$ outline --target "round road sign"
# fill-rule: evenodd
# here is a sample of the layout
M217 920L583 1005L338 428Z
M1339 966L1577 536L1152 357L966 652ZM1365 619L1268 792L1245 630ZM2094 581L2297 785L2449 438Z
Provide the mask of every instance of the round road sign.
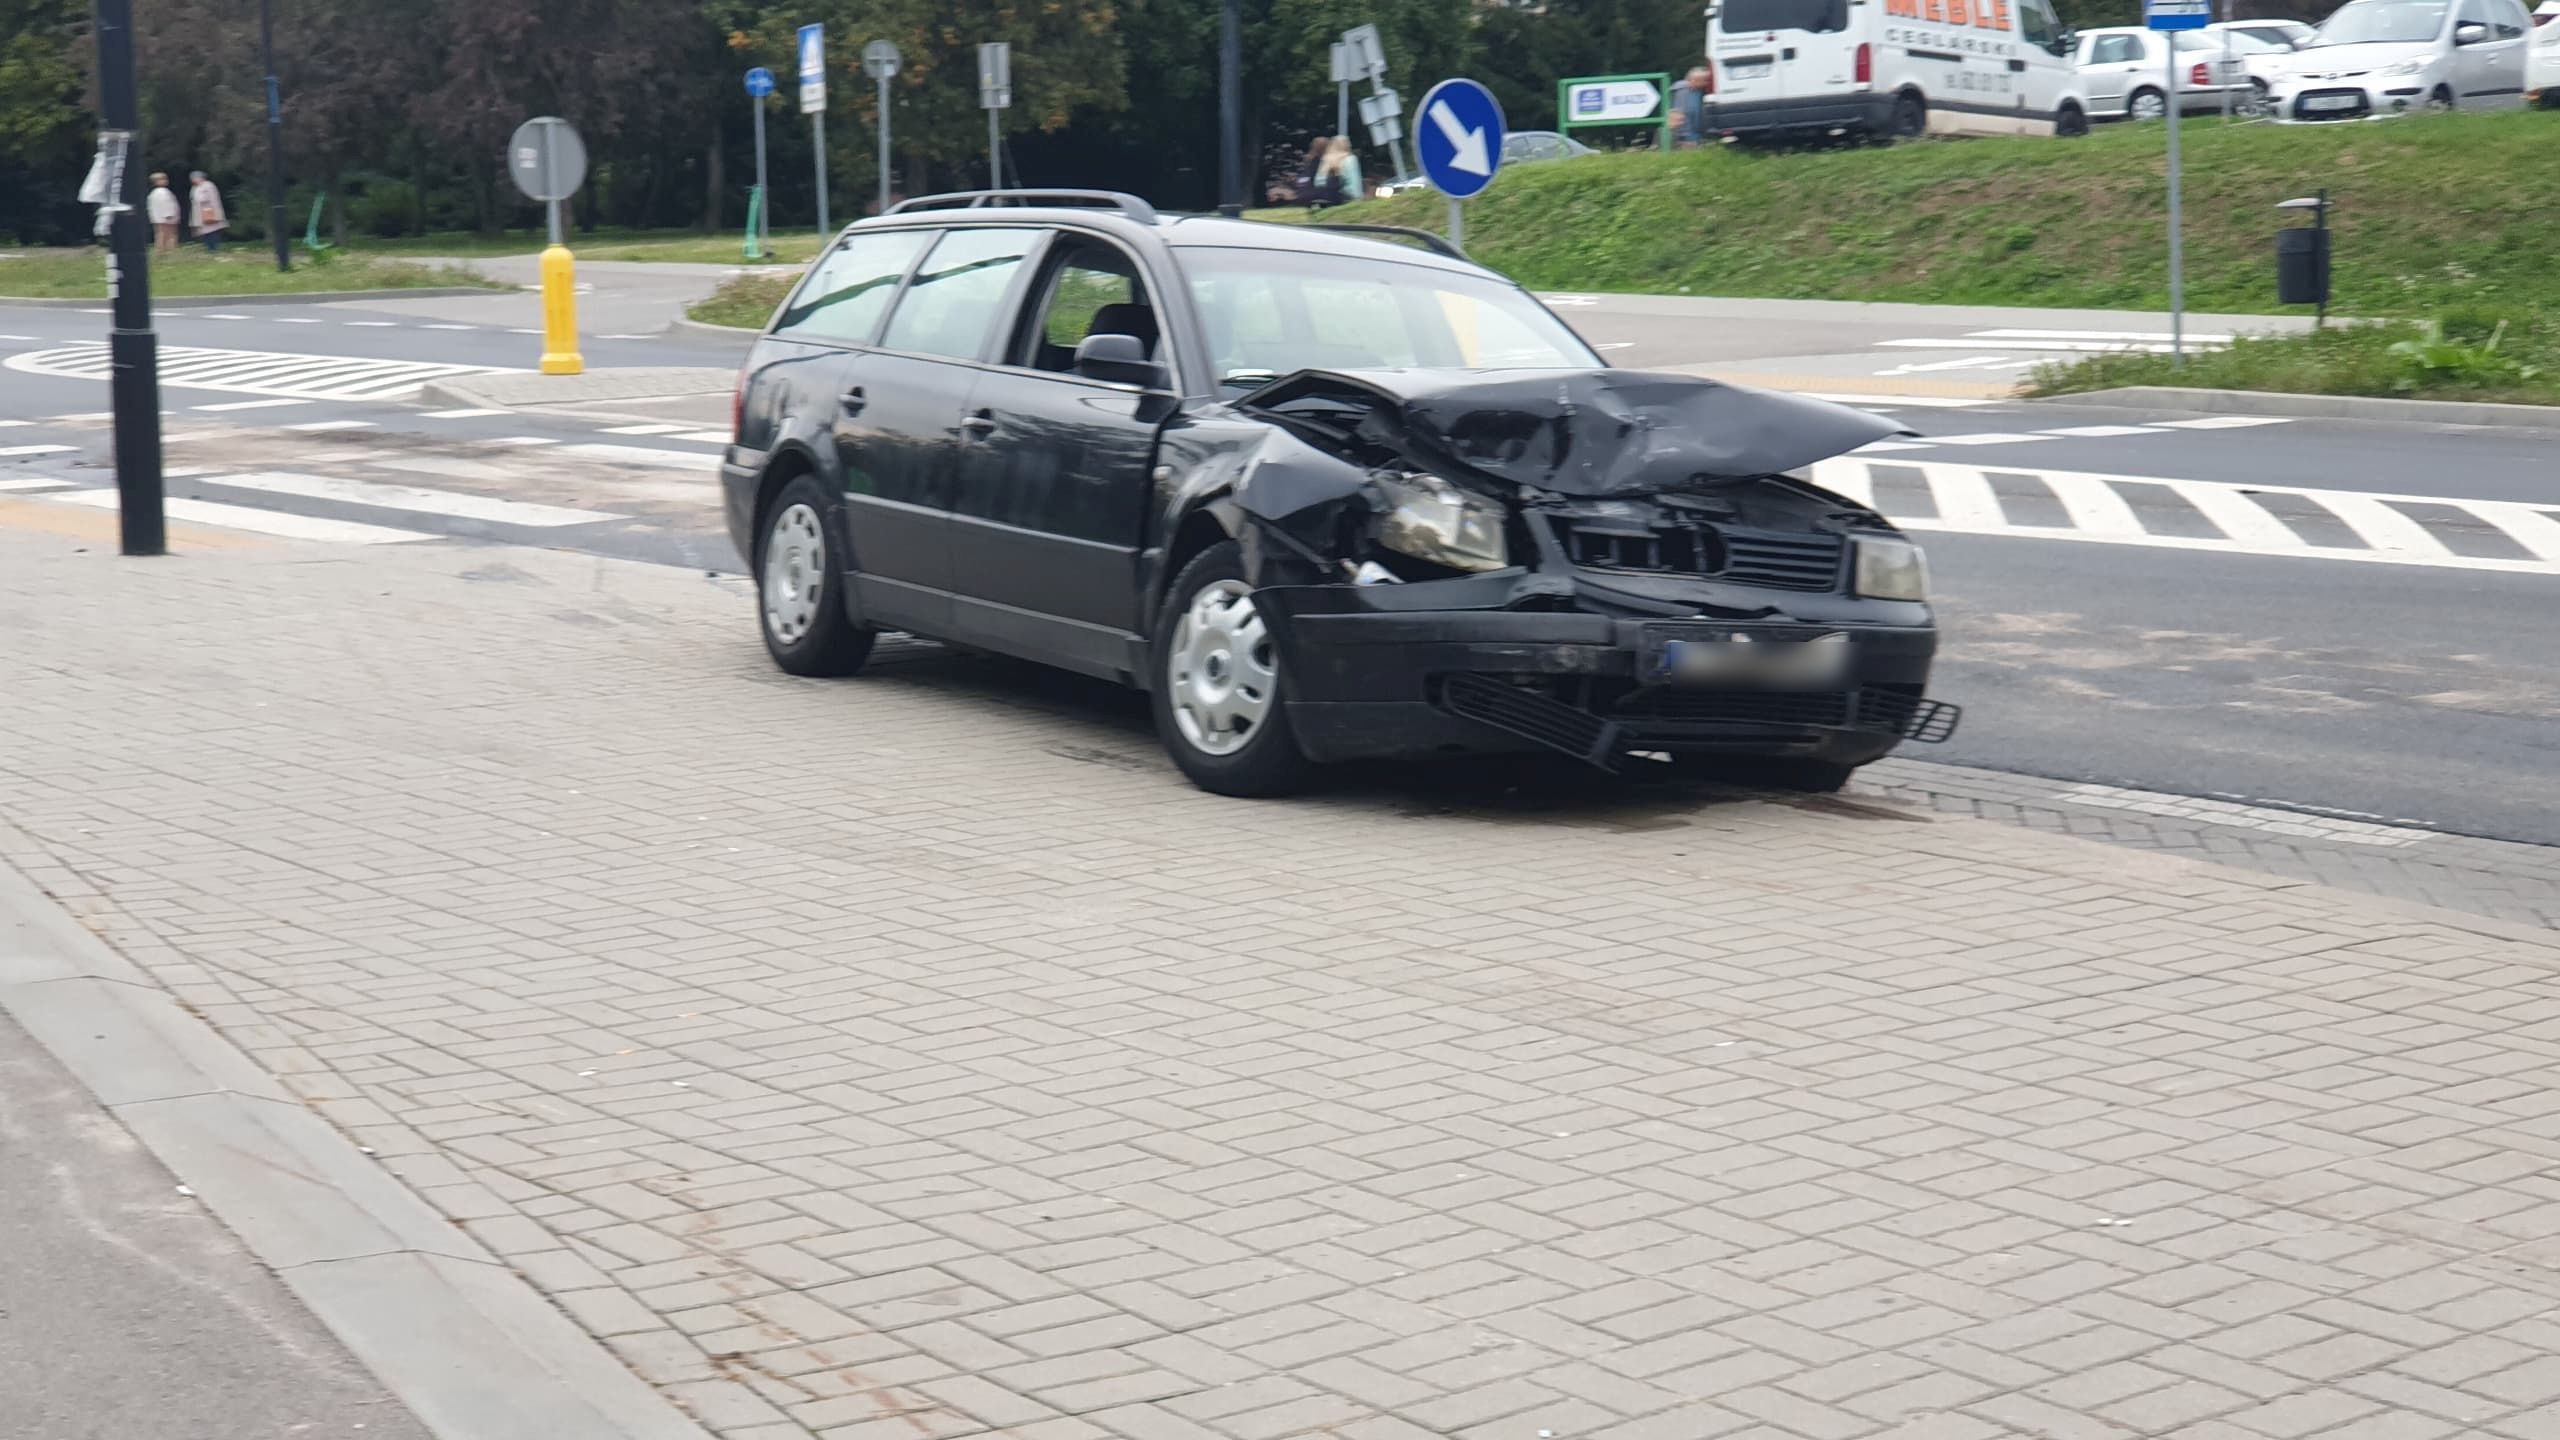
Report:
M876 80L891 77L898 73L901 61L901 52L894 42L884 39L877 39L867 44L863 50L862 61L866 75Z
M518 127L508 145L508 168L516 186L531 199L548 202L567 199L578 189L586 176L587 156L582 142L570 123L556 117L537 117Z
M1488 187L1500 165L1506 126L1499 105L1485 87L1466 78L1440 81L1424 98L1413 126L1418 164L1431 184L1451 199L1466 199Z
M751 97L762 98L771 94L775 88L775 82L771 71L764 67L753 67L745 72L744 81L746 91Z

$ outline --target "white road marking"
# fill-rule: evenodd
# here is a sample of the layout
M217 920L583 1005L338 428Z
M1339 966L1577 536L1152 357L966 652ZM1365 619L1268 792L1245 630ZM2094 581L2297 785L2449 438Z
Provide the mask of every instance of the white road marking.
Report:
M226 412L301 406L312 402L299 399L275 398L215 403L190 407L198 412Z
M311 317L277 317L277 323L296 324L318 324L322 322L318 319Z
M450 323L433 323L421 327L429 330L446 331L467 331L478 328L470 325Z
M2560 576L2560 501L2549 507L2521 502L2340 491L2277 485L2246 485L2145 476L1983 467L1847 455L1819 462L1808 471L1812 483L1880 510L1904 529L2083 541L2213 553L2291 556L2479 571ZM2398 507L2415 505L2442 507L2468 515L2470 524L2503 537L2530 558L2457 554L2441 533ZM2014 476L2043 485L2070 517L2064 525L2011 523L1992 497L1991 475ZM2313 544L2260 502L2265 495L2302 497L2336 514L2365 544ZM2211 535L2174 535L2149 532L2127 488L2158 487L2172 492L2214 527ZM1901 514L1876 498L1878 468L1919 477L1934 501L1935 515Z
M10 447L0 447L0 457L29 456L72 452L76 447L66 445L45 443Z
M2061 427L2042 432L2050 436L2080 438L2107 438L2156 433L2156 427L2141 425L2089 425L2072 427Z
M407 398L430 380L466 375L515 373L497 367L388 359L175 346L161 348L159 382L163 387L219 390L307 399L382 400ZM112 363L103 342L85 342L60 348L7 356L0 366L23 373L74 379L109 379Z
M331 420L296 424L280 427L287 430L305 432L332 431L365 428L375 428L375 422L359 420Z
M510 436L484 440L477 443L492 446L546 446L561 443L554 438L534 436Z
M1968 338L1987 339L2028 339L2102 341L2152 341L2167 345L2173 337L2165 331L2106 331L2038 329L1992 329L1968 333ZM2183 337L2188 343L2222 345L2234 341L2235 335L2227 333L2188 333Z
M1910 408L1940 408L1951 409L1974 408L2002 403L1999 399L1886 394L1794 391L1806 397L1839 403L1889 409Z
M678 424L649 423L606 428L603 433L619 435L648 436L673 434L688 428Z
M1595 350L1604 352L1632 348L1633 342L1597 342L1592 346Z
M1852 453L1863 454L1883 453L1930 448L1925 442L1919 442L1899 440L1879 440L1859 447Z
M658 339L656 333L644 333L599 334L595 339L630 341Z
M355 328L395 328L396 322L380 321L346 321L340 323Z
M423 412L421 418L449 419L470 418L512 413L502 408L462 408Z
M2040 435L1999 432L1921 437L1921 443L1936 445L1969 446L1985 446L2032 442L2045 438Z
M1596 297L1586 295L1552 294L1538 297L1545 303L1551 306L1589 306L1597 303Z
M537 336L542 334L542 330L525 328L510 328L507 333L518 335Z
M616 513L582 510L490 496L290 472L256 472L213 477L211 484L226 487L533 528L555 528L628 518Z
M21 419L0 419L0 428L13 428L30 426L33 422Z
M565 445L562 453L575 454L587 457L627 463L698 469L709 467L717 458L700 452L603 443Z
M1980 338L1902 338L1877 341L1878 346L1887 348L1950 349L1979 351L1988 348L2067 353L2171 353L2173 346L2164 338L2158 341L2097 341L2029 339L1986 342ZM2190 349L2218 348L2199 342L2189 345Z
M71 486L73 482L49 477L33 476L29 477L0 477L0 493L18 493Z
M715 444L725 447L735 438L731 432L724 430L690 430L673 434L667 438Z
M1878 376L1888 377L1909 374L1994 366L2006 363L2002 356L1984 355L1957 358L1938 362L1913 362L1874 372Z
M200 318L228 321L243 321L251 319L250 315L231 313L207 313L201 315Z
M38 337L14 334L0 334L0 341L38 343Z
M436 539L427 533L186 498L166 498L163 509L169 518L286 538L354 544L383 544ZM116 490L97 488L46 498L110 511L119 508Z
M2202 430L2244 428L2289 423L2287 417L2225 416L2209 416L2197 418L2156 422L2161 425L2172 428Z
M114 419L114 411L72 413L49 417L56 422L91 422L108 421Z

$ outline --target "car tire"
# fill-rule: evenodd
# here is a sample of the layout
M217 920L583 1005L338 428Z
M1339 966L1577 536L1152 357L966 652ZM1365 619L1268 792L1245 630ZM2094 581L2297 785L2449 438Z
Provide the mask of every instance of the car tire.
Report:
M1229 540L1210 547L1186 564L1171 584L1156 619L1151 646L1153 711L1160 740L1181 772L1203 790L1238 798L1274 797L1302 791L1313 779L1316 767L1304 755L1290 726L1276 647L1253 606L1239 547Z
M1919 94L1906 91L1896 96L1891 111L1888 130L1891 137L1898 140L1916 140L1925 136L1927 129L1927 113L1925 100Z
M2157 89L2146 87L2134 90L2128 98L2126 114L2128 119L2139 122L2165 119L2167 112L2167 103L2164 93Z
M846 584L840 501L814 474L803 474L792 479L772 502L759 524L754 569L758 590L759 628L775 665L790 674L817 677L853 675L863 668L873 649L877 632L853 624L844 604L842 587Z
M2083 138L2090 133L2090 123L2085 111L2076 104L2064 104L2056 119L2056 135L2063 138Z
M2455 97L2449 87L2441 85L2427 97L2424 108L2430 112L2443 113L2450 112L2456 109Z

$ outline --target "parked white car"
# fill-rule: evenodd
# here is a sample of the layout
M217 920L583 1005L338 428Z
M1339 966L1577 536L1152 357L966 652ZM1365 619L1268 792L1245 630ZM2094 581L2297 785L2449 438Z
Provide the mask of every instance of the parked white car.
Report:
M2225 57L2223 43L2198 31L2160 32L2134 27L2100 27L2079 32L2075 61L2094 118L2160 119L2168 112L2170 42L2174 42L2179 70L2176 82L2182 113L2211 112L2223 109L2228 99L2245 98L2250 92L2248 71L2237 53Z
M2309 43L2277 66L2269 100L2277 120L2307 122L2379 118L2419 110L2516 108L2525 102L2528 40L2533 24L2518 0L2353 0L2327 18Z
M2285 19L2259 19L2216 23L2206 26L2204 34L2230 33L2249 36L2286 49L2298 48L2316 34L2316 27L2301 21Z
M2528 99L2547 108L2560 108L2560 22L2560 0L2544 0L2532 17L2533 29L2528 50L2526 84Z

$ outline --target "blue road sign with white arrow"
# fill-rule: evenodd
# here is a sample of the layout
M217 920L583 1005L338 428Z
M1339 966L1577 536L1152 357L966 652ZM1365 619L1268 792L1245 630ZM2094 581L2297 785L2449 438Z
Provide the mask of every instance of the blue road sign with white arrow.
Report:
M750 96L760 98L770 95L775 90L775 82L771 71L764 67L753 67L745 72L744 82L746 91Z
M1469 198L1487 188L1499 166L1505 137L1505 123L1498 103L1483 85L1468 79L1447 79L1432 88L1420 104L1420 121L1414 127L1418 162L1427 181L1452 200Z

